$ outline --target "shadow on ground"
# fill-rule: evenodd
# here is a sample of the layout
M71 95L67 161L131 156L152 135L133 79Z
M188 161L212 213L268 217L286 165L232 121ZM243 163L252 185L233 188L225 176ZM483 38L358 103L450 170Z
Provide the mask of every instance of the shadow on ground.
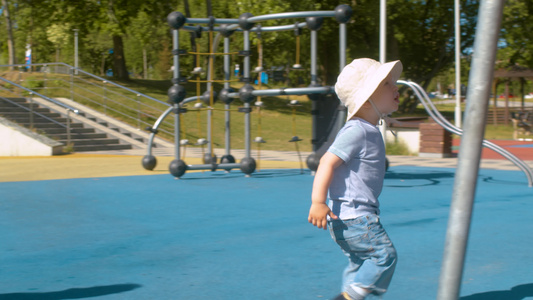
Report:
M49 292L40 292L16 293L0 294L0 300L49 300L72 299L79 299L95 297L126 292L139 288L142 285L134 284L118 284L116 285L100 286L85 288L73 288L61 291Z
M424 186L429 186L441 184L442 179L454 178L455 174L454 172L441 171L433 172L412 172L414 173L402 172L388 171L385 176L385 179L394 180L399 180L403 182L407 181L406 184L397 185L392 182L386 184L386 186L391 187L401 187ZM410 185L409 182L413 182L413 185Z
M201 181L217 179L222 179L226 180L245 177L246 175L237 169L238 170L232 170L228 173L224 171L217 171L211 172L212 171L186 173L178 180L201 180ZM304 175L310 175L310 170L306 169L264 169L254 172L249 176L256 178L271 178L288 177Z
M503 291L493 291L475 294L467 296L461 297L460 300L521 300L527 297L533 297L533 283L529 283L531 284L527 284L519 285L514 287L509 290Z

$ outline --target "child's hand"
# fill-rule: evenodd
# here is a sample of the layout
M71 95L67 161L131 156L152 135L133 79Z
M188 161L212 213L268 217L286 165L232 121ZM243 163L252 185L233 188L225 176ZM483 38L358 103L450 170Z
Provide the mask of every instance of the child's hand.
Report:
M338 218L329 208L325 203L312 203L310 210L308 219L309 223L312 223L312 225L325 230L327 229L327 216L329 215L331 219L338 219Z

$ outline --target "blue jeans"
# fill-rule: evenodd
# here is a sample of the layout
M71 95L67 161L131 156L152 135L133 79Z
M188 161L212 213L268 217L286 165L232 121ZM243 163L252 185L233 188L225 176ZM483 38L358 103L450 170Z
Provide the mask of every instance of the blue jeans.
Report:
M331 220L329 223L329 229L332 237L349 259L349 263L344 271L343 278L343 285L342 290L354 298L353 293L353 286L371 290L373 294L381 294L385 293L391 281L397 261L397 254L393 245L379 220L379 216L371 214L354 219L346 220Z

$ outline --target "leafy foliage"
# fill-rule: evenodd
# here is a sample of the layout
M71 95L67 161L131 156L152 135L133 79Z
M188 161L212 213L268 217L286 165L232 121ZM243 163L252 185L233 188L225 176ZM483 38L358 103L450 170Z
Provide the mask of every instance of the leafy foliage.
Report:
M95 73L103 75L106 70L113 69L115 74L130 75L134 78L168 79L170 75L172 44L166 17L172 11L190 12L190 17L207 17L210 11L216 18L238 18L242 13L249 12L256 15L294 11L319 10L331 10L343 2L353 7L353 16L347 25L348 35L347 60L362 57L379 58L379 22L380 0L351 0L344 2L336 0L265 0L261 1L245 0L230 1L226 0L209 1L201 0L168 1L148 0L49 0L45 1L25 0L3 0L10 8L14 30L17 61L23 63L26 44L31 44L34 62L46 62L59 60L72 64L74 59L74 28L79 30L79 51L81 67ZM453 69L454 55L454 12L453 1L435 0L388 0L387 60L401 59L404 65L404 77L421 83L425 87L429 87L434 78L445 77ZM498 55L499 66L520 65L533 68L533 44L529 33L533 30L533 2L525 0L508 0L505 7L501 39L501 48ZM296 42L293 31L263 32L260 39L256 34L251 34L252 49L252 65L258 64L258 43L263 45L263 63L265 67L284 66L291 80L286 85L309 84L309 72L291 71L287 68L296 62L295 52ZM338 24L333 18L326 18L318 36L318 64L319 80L321 84L333 84L339 71ZM467 63L474 38L477 18L478 0L461 0L461 48ZM186 32L181 32L179 45L189 50L207 51L208 43L207 33L203 33L202 38L196 39ZM303 30L300 39L301 52L300 63L309 71L310 39L308 30ZM7 62L7 47L6 18L0 17L0 24L0 50L0 62ZM183 76L187 76L196 64L195 57L190 55L181 57ZM242 34L238 33L231 36L231 52L242 50ZM263 26L288 24L305 20L286 19L261 23ZM232 55L232 64L242 64L242 56ZM403 108L407 111L414 105L406 101ZM201 58L200 66L207 67L207 59ZM120 53L121 44L125 49ZM116 61L122 61L123 67Z
M516 65L521 65L526 67L533 68L533 45L531 35L533 28L533 3L530 1L514 0L508 0L504 8L504 12L502 26L501 44L502 48L498 55L500 67L504 67Z

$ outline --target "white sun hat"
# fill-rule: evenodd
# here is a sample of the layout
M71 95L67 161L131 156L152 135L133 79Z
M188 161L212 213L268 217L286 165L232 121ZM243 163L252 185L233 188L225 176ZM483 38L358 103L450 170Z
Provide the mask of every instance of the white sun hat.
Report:
M347 116L347 120L352 118L366 101L370 98L377 88L390 74L394 82L398 81L403 69L402 63L398 60L382 64L372 59L366 58L354 59L350 64L346 65L338 76L335 86L335 91L342 104L348 109Z

